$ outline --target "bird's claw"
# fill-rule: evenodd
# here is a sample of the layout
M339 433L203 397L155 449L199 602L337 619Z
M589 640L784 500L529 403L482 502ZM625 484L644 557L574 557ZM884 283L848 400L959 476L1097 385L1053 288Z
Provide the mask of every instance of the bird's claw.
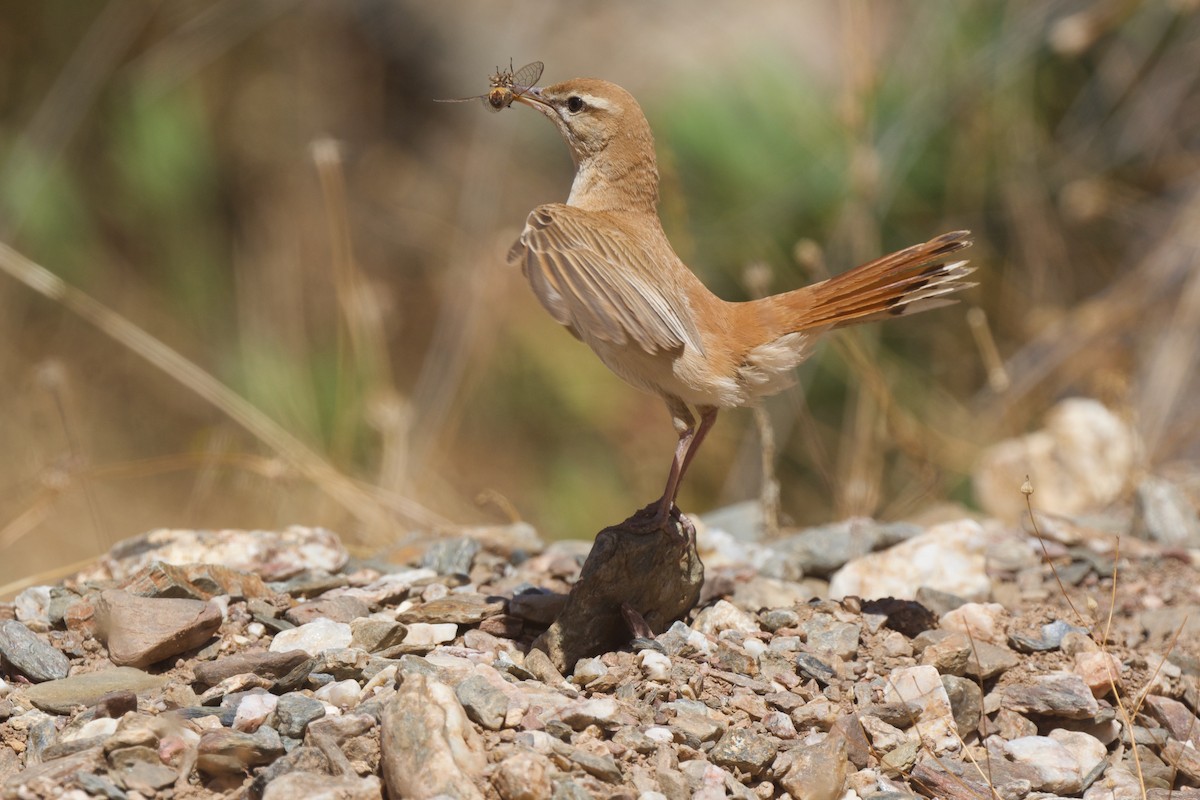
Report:
M688 542L695 540L695 526L673 502L664 514L662 502L656 502L642 508L623 523L621 527L638 534L666 533L677 540L681 546L686 546Z

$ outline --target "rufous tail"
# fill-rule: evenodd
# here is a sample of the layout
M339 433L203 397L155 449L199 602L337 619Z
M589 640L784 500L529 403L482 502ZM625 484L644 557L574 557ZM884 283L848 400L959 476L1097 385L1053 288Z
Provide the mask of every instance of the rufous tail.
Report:
M956 302L947 295L975 285L965 279L973 270L964 259L952 261L949 256L971 245L969 231L956 231L943 234L922 244L918 244L867 263L824 281L765 299L773 306L788 332L822 328L840 327L928 310Z

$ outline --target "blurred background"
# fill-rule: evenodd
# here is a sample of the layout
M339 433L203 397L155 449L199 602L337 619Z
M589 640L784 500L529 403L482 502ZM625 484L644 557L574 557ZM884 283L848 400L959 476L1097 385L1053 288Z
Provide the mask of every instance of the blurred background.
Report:
M698 513L760 496L766 429L786 526L861 514L909 518L947 501L972 506L970 474L981 447L1035 426L1050 403L1072 393L1096 397L1139 428L1145 469L1197 455L1200 432L1196 354L1200 335L1200 18L1195 0L959 3L952 0L591 3L250 0L1 1L0 10L0 298L0 584L62 570L148 528L325 525L368 550L454 525L529 520L546 538L587 537L659 496L675 438L662 402L625 386L544 313L504 255L533 206L566 198L573 170L565 147L545 120L523 108L490 115L479 104L437 105L432 99L483 93L496 66L544 60L543 83L589 75L619 82L641 100L658 138L664 227L682 257L726 300L783 291L953 228L974 230L979 286L953 308L832 336L798 372L799 386L752 411L725 412L686 481L680 505Z

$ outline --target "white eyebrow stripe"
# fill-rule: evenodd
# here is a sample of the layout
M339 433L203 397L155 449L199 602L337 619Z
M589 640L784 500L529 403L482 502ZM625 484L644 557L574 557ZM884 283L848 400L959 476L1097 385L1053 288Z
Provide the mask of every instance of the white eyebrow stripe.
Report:
M606 110L612 108L608 100L604 98L592 96L587 94L579 94L578 96L588 105Z

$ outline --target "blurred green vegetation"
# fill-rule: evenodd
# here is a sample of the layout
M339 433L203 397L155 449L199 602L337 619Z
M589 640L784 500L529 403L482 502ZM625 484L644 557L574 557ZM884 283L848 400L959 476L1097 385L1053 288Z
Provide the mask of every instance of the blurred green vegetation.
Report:
M532 206L565 198L571 175L565 147L537 115L429 103L478 91L495 63L544 59L546 83L586 73L616 80L641 99L658 137L665 225L680 254L725 299L782 291L953 228L973 229L980 286L955 308L832 337L799 372L799 388L769 401L786 517L803 524L842 514L912 515L946 499L968 503L971 462L979 447L1029 427L1051 400L1068 393L1094 394L1151 430L1146 462L1195 456L1199 427L1192 378L1165 393L1143 380L1165 337L1199 323L1174 307L1195 270L1188 234L1200 164L1200 26L1194 2L899 2L716 4L703 13L678 0L654 10L617 2L543 9L535 22L483 1L437 8L416 2L260 0L235 4L0 0L0 240L107 305L232 388L390 511L368 514L213 405L59 306L0 275L1 440L10 456L0 467L0 546L11 552L9 580L71 562L149 527L325 525L372 547L431 525L395 509L407 497L454 523L497 521L496 506L475 503L480 492L496 493L549 536L587 536L658 496L674 440L662 402L627 388L545 315L503 255ZM758 436L748 412L725 413L684 486L683 507L700 512L759 493ZM969 309L983 311L1004 362L989 364L965 318ZM336 141L338 157L316 164L313 143Z

